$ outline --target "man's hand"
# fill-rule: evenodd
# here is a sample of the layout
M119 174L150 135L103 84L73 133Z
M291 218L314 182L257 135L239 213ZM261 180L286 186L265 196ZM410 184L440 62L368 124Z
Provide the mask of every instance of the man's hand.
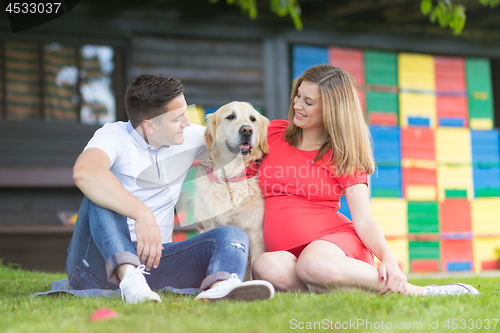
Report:
M137 254L142 264L146 264L146 270L148 271L152 268L150 267L157 268L161 258L163 248L161 240L161 232L152 213L149 214L136 220L135 229L137 237Z

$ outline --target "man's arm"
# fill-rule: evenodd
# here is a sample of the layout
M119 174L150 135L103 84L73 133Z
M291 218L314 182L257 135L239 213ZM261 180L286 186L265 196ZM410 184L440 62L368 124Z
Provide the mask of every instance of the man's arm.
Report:
M146 269L148 270L152 267L158 267L163 247L161 243L161 233L151 210L142 202L126 190L110 170L111 162L107 154L102 150L98 148L89 148L82 153L78 158L73 169L73 178L78 188L93 202L102 207L131 218L136 221L137 247L137 254L143 264L147 262Z

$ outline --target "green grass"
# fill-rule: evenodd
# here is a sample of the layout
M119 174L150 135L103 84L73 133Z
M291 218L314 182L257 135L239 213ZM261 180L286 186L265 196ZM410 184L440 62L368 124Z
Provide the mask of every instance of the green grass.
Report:
M459 281L475 285L481 292L479 296L443 297L405 297L393 294L382 297L362 292L318 294L306 293L297 295L286 293L277 293L273 300L248 303L242 302L232 302L204 303L196 301L192 297L161 293L163 303L159 304L128 305L123 303L120 298L78 298L69 295L29 297L32 293L49 290L51 280L65 279L65 275L33 272L7 267L0 263L0 332L51 332L244 332L273 332L312 331L305 329L292 329L297 325L318 322L324 326L316 325L317 331L325 331L326 322L332 322L335 331L335 323L363 320L372 323L372 329L366 329L366 324L346 330L360 332L375 332L388 331L377 327L383 320L385 328L390 321L394 332L429 332L429 324L438 321L439 329L432 332L465 331L460 329L462 319L467 319L466 326L473 327L469 320L473 320L474 324L500 318L500 294L497 284L499 279L492 277L476 277L436 279L414 279L409 281L421 285L450 283ZM93 311L103 307L110 308L117 312L118 318L100 322L90 322L89 318ZM447 319L457 319L458 330L444 328ZM421 328L397 329L398 322L408 327L421 322ZM495 322L490 321L490 331L500 331L500 323L493 329Z

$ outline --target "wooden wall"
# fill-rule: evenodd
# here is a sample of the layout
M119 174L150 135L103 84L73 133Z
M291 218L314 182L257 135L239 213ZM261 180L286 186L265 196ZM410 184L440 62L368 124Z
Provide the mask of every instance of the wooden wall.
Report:
M264 89L262 43L246 41L207 39L166 38L153 38L146 36L134 36L131 40L131 62L129 70L129 82L136 76L147 73L155 74L159 73L180 79L185 87L185 94L188 104L195 104L207 107L218 107L234 100L251 102L255 107L264 108Z

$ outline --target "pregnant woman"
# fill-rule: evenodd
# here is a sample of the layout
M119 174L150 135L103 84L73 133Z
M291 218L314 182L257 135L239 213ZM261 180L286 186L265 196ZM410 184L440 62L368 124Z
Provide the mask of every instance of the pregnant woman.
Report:
M474 287L464 284L419 287L408 283L371 212L366 176L374 172L374 163L369 132L362 113L354 79L342 69L329 65L321 65L310 68L294 84L288 120L275 120L270 122L268 129L269 154L264 158L259 170L259 181L265 200L264 239L267 252L258 257L253 266L253 278L268 280L280 291L308 291L325 292L334 289L362 289L381 293L394 292L406 295L465 294L478 294ZM352 217L352 222L339 212L340 198L345 193ZM375 268L372 253L382 262Z

